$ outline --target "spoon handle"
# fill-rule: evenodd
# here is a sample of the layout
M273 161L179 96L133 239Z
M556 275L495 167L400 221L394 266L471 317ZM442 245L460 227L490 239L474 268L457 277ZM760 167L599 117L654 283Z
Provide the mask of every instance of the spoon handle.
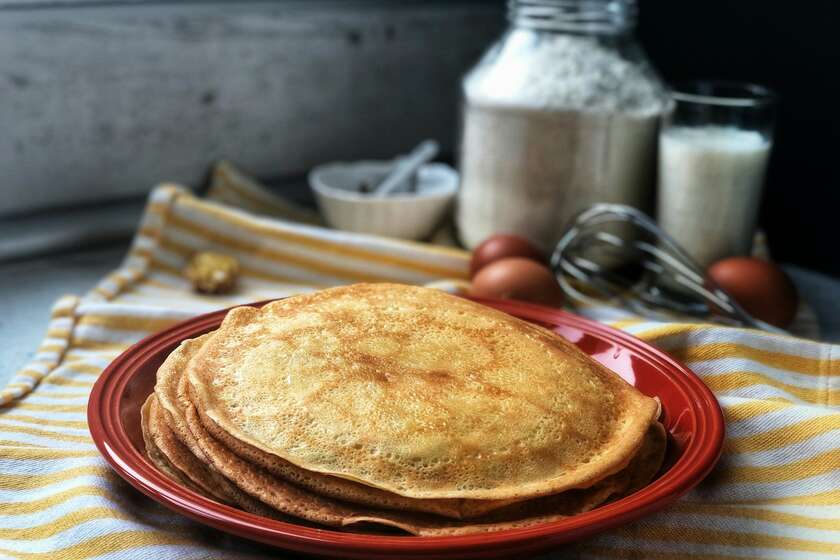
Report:
M394 166L389 173L373 191L373 196L386 196L394 192L423 165L433 159L437 154L439 150L439 146L437 142L433 140L427 140L422 142L417 146L405 157L400 159Z

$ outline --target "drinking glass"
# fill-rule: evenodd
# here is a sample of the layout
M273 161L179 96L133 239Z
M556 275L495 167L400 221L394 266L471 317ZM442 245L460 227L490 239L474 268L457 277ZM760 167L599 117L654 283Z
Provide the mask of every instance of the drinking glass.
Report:
M701 266L706 267L723 258L750 254L757 221L759 206L767 165L773 142L773 130L777 100L776 95L765 87L752 84L704 81L681 85L672 92L674 103L669 113L665 115L659 138L659 171L657 201L657 218L659 225L675 239Z

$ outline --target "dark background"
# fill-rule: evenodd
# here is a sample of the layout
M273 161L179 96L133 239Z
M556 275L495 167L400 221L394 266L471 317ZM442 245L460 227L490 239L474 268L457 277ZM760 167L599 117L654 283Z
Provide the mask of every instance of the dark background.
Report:
M774 147L760 221L767 233L773 258L840 276L840 252L834 248L834 242L839 241L837 209L840 204L840 31L840 4L834 0L807 0L800 2L773 0L639 0L640 16L638 35L654 65L668 82L700 78L711 78L758 82L777 90L781 100Z

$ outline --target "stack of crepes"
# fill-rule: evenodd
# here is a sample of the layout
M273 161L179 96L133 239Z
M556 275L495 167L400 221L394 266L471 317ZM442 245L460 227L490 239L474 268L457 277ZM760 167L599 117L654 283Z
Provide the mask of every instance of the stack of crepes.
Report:
M218 330L182 343L159 368L155 390L143 406L142 423L148 456L165 474L196 492L255 514L303 523L365 530L395 528L417 535L450 535L526 526L581 513L635 491L650 482L662 464L666 440L657 403L550 331L439 290L392 284L355 284L273 302L261 308L239 307L229 312Z

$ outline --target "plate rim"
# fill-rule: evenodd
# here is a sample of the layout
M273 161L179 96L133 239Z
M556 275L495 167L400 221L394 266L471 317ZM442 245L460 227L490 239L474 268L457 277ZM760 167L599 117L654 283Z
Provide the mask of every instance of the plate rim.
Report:
M224 531L272 545L308 553L423 555L434 552L453 554L490 552L501 547L506 551L530 548L539 540L540 548L571 541L621 525L664 508L698 484L715 466L721 455L725 432L723 413L715 396L696 374L668 354L629 334L563 310L512 300L467 298L516 316L557 326L567 325L604 337L643 356L675 380L674 384L692 404L693 433L700 435L692 440L675 463L663 476L632 495L579 515L544 524L495 532L435 537L378 535L341 532L329 529L314 528L265 518L213 501L179 485L161 473L135 448L120 420L120 399L133 375L152 353L218 325L230 307L193 317L144 338L126 349L103 370L93 387L88 402L87 415L89 430L97 449L116 472L132 486L156 501L198 521ZM262 306L274 299L241 305Z

